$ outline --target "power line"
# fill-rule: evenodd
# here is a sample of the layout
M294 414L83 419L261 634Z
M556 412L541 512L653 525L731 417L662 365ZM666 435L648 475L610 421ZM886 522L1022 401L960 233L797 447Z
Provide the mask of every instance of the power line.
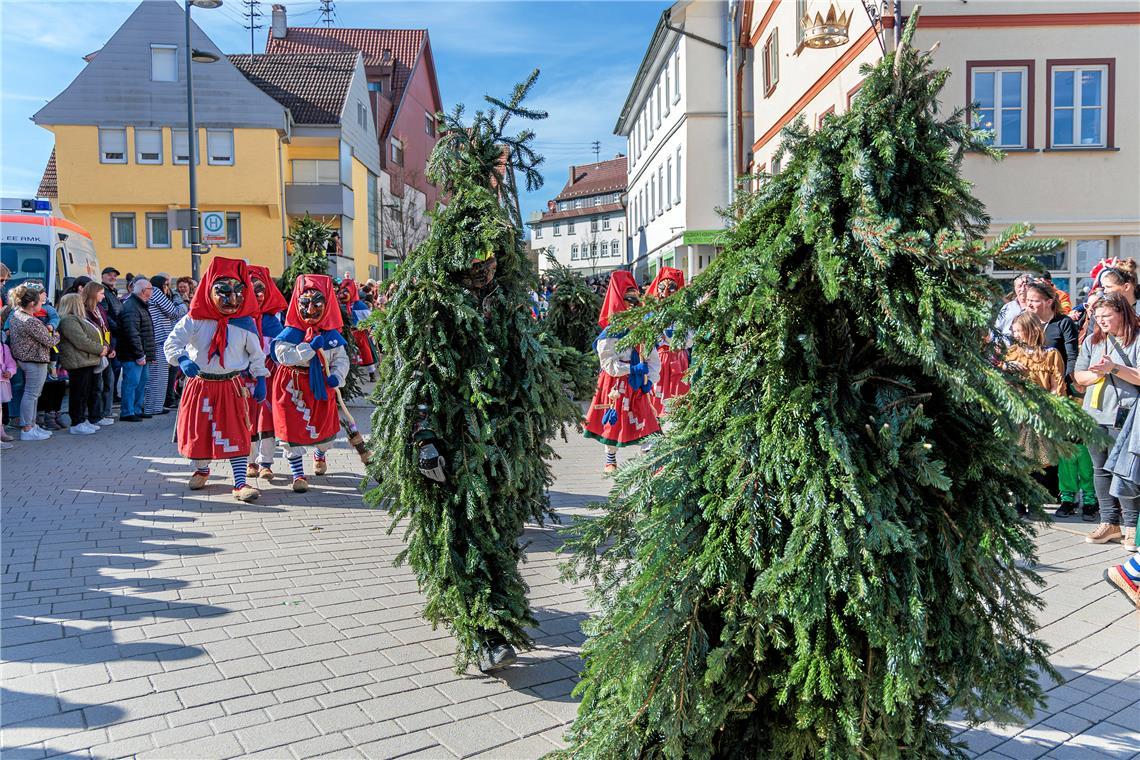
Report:
M242 15L248 21L243 25L250 31L250 45L251 55L256 55L255 30L262 29L263 25L257 23L263 16L259 9L260 4L260 0L242 0L245 10Z
M323 18L321 22L327 27L332 26L335 21L335 0L319 0L320 4L320 11Z

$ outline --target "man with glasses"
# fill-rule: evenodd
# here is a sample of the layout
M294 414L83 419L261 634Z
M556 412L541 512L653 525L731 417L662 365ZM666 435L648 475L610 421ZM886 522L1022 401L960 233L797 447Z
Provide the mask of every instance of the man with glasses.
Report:
M152 417L143 410L148 374L148 362L153 362L156 357L153 325L148 306L148 302L153 292L153 286L147 278L141 276L132 281L130 297L123 303L119 318L119 327L117 331L117 355L122 364L123 376L121 398L120 421L135 422Z

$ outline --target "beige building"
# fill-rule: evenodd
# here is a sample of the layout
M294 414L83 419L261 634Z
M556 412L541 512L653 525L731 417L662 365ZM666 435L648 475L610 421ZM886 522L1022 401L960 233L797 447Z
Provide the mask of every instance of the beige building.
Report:
M967 155L963 168L988 208L994 233L1016 222L1031 222L1039 235L1066 239L1066 249L1045 261L1059 287L1080 292L1090 268L1104 256L1140 256L1140 8L1136 2L1084 1L1077 3L983 0L937 0L923 3L915 44L925 50L939 42L934 60L952 72L942 99L944 113L974 103L972 118L994 129L994 142L1008 154L1000 163L979 155ZM858 0L834 0L837 11L850 14L848 42L835 48L815 49L803 46L803 14L828 14L830 0L744 0L734 6L739 45L744 49L739 70L738 151L740 172L776 172L781 129L802 114L813 128L830 114L846 112L861 85L860 65L875 61L895 44L895 25L890 2L880 35ZM899 1L903 24L917 3ZM1013 278L1010 272L993 272L997 278Z

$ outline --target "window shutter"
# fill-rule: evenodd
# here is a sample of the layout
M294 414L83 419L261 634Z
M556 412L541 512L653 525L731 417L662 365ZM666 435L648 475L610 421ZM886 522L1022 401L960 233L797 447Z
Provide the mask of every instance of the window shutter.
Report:
M177 54L177 46L151 45L152 81L159 81L174 82L178 80Z
M135 139L138 163L162 163L162 130L150 129L135 129Z
M233 136L232 130L207 130L208 163L218 165L229 165L234 163Z
M100 157L103 163L126 163L126 129L99 129Z

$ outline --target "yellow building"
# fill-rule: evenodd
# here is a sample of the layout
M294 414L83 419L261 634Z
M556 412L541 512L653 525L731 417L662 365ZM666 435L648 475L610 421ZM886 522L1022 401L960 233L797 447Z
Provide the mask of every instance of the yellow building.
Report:
M381 163L360 55L307 56L224 56L201 30L193 27L192 47L218 55L217 62L194 65L197 154L198 206L203 211L225 211L227 239L203 258L203 267L214 254L243 259L281 273L287 262L286 232L291 218L307 213L327 219L339 229L339 252L330 253L330 274L367 273L379 263L379 233L370 234L369 198L373 196ZM55 134L55 145L40 192L54 199L56 212L91 231L101 262L124 272L190 274L191 266L187 232L175 229L173 210L189 206L184 32L182 10L173 0L145 0L67 88L32 117L34 122Z

